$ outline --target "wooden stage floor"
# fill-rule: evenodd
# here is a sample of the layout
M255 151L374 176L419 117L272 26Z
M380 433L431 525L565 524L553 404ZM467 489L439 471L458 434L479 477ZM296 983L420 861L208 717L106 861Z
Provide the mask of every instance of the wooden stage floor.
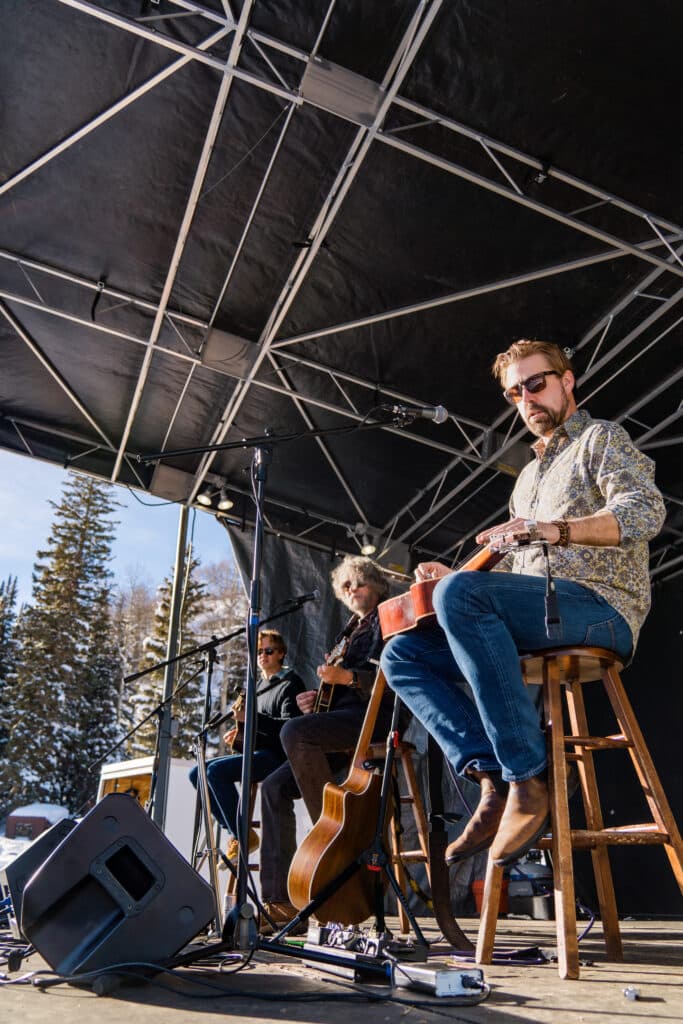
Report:
M683 1021L683 921L628 921L622 922L625 953L624 963L606 963L599 922L579 945L583 962L579 981L561 981L552 961L536 965L495 964L484 968L485 981L492 987L487 999L478 1005L454 1005L451 1001L404 988L387 989L357 985L295 959L258 951L247 968L234 975L205 965L184 968L173 977L157 975L153 983L125 982L104 997L90 990L65 984L42 991L27 985L4 985L0 994L0 1019L5 1024L71 1024L82 1021L103 1024L207 1024L215 1014L234 1021L278 1021L383 1024L392 1020L407 1024L440 1024L445 1019L466 1024L537 1022L544 1024L636 1024ZM507 918L500 921L496 948L502 952L536 945L548 956L555 948L554 922ZM46 966L36 953L5 978L15 978ZM457 967L446 947L436 946L434 960ZM477 920L459 921L469 937L476 937ZM419 921L431 942L437 935L429 920ZM626 988L637 989L638 999L628 999L623 993Z

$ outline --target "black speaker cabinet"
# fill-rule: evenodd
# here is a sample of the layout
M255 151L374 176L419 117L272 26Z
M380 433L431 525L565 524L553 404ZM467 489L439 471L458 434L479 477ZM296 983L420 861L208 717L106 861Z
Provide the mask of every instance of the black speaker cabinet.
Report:
M24 889L28 881L54 850L75 827L77 822L64 818L44 832L2 870L0 870L0 887L3 891L3 896L10 896L12 907L9 917L10 928L14 937L18 939L22 937L19 924L21 916Z
M66 976L131 961L159 962L173 955L201 931L214 915L213 890L184 859L132 796L111 793L92 809L53 852L24 887L20 929L53 969Z

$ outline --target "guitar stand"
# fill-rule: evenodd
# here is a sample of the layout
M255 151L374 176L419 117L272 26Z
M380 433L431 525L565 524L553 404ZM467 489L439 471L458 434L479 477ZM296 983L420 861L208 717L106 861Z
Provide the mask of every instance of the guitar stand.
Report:
M386 754L383 769L375 762L365 762L364 767L371 767L377 772L382 771L379 808L374 836L370 845L365 849L336 876L328 882L310 902L270 940L265 939L259 940L259 948L270 949L280 952L288 948L280 945L282 939L286 938L290 931L309 918L322 904L359 870L363 868L375 873L374 897L375 929L381 934L386 933L386 922L384 912L384 890L379 875L384 874L405 912L414 932L416 940L413 959L426 960L429 946L401 889L391 865L391 861L384 844L384 825L391 793L393 768L395 753L400 737L398 725L401 699L395 695L391 724L386 743Z

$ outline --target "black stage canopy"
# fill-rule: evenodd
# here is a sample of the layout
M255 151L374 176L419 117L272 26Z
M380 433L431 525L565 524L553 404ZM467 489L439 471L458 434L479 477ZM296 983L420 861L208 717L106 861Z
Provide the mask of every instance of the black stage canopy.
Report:
M226 485L234 504L227 521L248 524L252 516L248 451L176 457L154 467L135 457L256 435L355 426L378 404L445 405L449 420L293 440L275 450L269 474L267 520L270 531L324 550L356 550L366 532L397 566L430 555L452 560L468 551L479 528L504 516L513 475L528 458L528 439L488 372L495 354L519 336L547 338L574 349L582 399L595 415L619 420L656 462L669 513L665 529L653 546L654 580L682 570L683 498L680 469L683 292L679 52L683 15L679 0L477 0L203 0L2 0L2 56L0 66L0 446L186 503Z

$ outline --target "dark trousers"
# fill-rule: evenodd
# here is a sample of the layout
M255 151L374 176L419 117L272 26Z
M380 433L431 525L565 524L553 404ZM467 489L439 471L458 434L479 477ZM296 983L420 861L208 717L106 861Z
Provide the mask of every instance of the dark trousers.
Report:
M242 754L235 754L209 760L206 767L208 785L212 812L221 826L227 829L232 836L237 835L237 821L239 801L239 795L236 784L241 779L242 767ZM258 750L253 753L252 766L252 781L261 782L282 763L282 757L269 750ZM198 772L196 765L189 773L191 783L196 789Z
M361 703L323 713L306 715L292 719L285 724L280 737L289 761L272 772L261 784L261 811L262 837L260 861L262 897L267 901L287 901L287 874L296 849L296 828L294 800L302 797L312 821L316 822L321 815L324 784L337 781L340 772L344 773L349 761L348 751L354 751L368 705ZM377 742L385 739L390 727L391 710L382 706L373 736Z

